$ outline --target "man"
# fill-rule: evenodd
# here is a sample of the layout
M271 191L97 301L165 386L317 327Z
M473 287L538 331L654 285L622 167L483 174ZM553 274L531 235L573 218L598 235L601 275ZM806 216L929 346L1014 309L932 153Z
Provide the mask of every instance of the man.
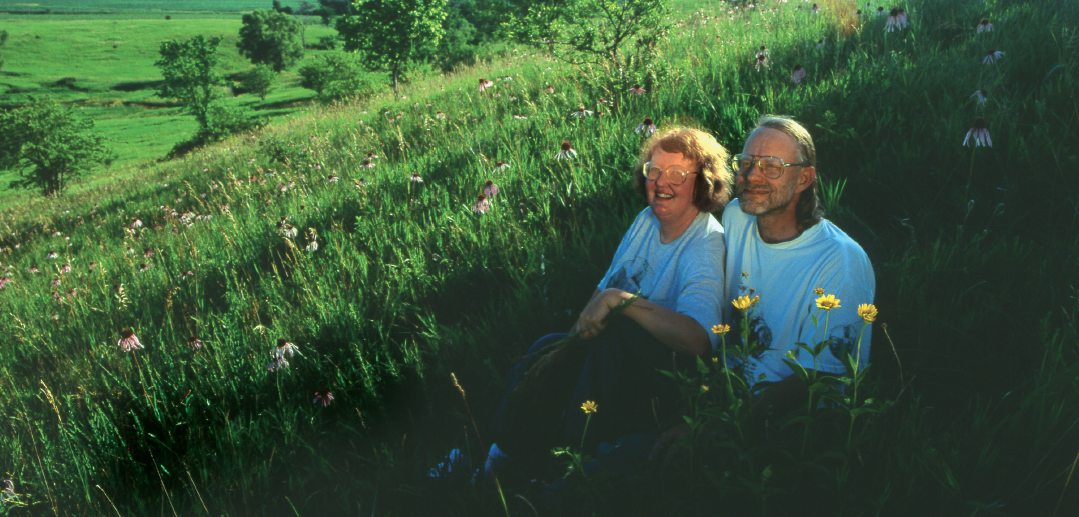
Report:
M746 141L742 154L734 156L737 198L724 212L722 222L727 238L726 275L726 301L745 296L761 298L749 312L751 336L768 349L750 358L745 367L748 380L780 382L762 393L762 405L776 404L776 410L786 410L790 402L804 401L805 388L783 359L790 351L801 366L825 373L845 374L842 358L846 353L857 354L855 347L863 324L857 313L857 305L874 303L875 281L872 267L863 249L835 225L821 217L819 182L816 173L816 154L811 135L790 117L762 116ZM729 303L724 306L724 322L731 322L731 336L738 340L743 314ZM801 343L812 345L833 337L837 340L814 361L812 355L794 344ZM816 306L822 291L839 299L839 306L826 313ZM866 327L860 350L861 365L868 362L871 327ZM819 313L817 325L811 316Z

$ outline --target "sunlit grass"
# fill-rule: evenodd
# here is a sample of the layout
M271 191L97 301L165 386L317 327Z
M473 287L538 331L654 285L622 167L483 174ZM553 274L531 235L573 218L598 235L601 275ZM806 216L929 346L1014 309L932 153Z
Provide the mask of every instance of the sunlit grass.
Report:
M810 127L818 144L820 173L832 189L828 216L864 246L878 271L877 325L872 374L858 392L897 401L884 416L858 418L859 460L840 467L826 459L813 471L775 470L773 486L794 492L807 485L825 490L833 513L972 513L978 508L1051 514L1079 440L1067 431L1077 415L1075 213L1079 182L1069 171L1076 165L1075 40L1061 23L1076 7L1061 1L1048 10L1029 4L916 2L908 5L912 27L885 34L883 18L863 16L852 31L794 0L773 12L683 18L651 67L622 82L597 69L577 69L520 46L508 56L406 86L401 100L384 93L362 104L328 106L168 163L110 171L67 199L39 200L0 212L0 263L14 280L0 291L5 352L0 357L0 404L9 424L0 431L0 469L21 496L5 510L92 515L114 512L104 493L125 514L201 512L204 504L213 514L326 513L403 514L502 512L497 494L468 486L427 485L427 472L454 445L482 458L448 374L454 370L475 404L500 396L500 377L537 336L570 327L643 201L633 195L628 176L642 139L632 131L648 115L662 125L699 124L735 150L759 113L790 113ZM699 495L726 484L700 476L679 490L624 498L644 508L698 510ZM994 147L966 148L960 144L976 115L988 119ZM469 209L488 178L501 187L490 212L479 216ZM267 370L279 337L300 347L287 369ZM727 494L733 506L759 512L770 492ZM146 349L125 353L116 346L123 329L132 329ZM770 48L771 67L756 71L752 57L761 44ZM513 77L487 92L475 91L477 77ZM992 68L981 63L987 45L1008 51ZM581 104L606 114L578 120L566 115ZM564 140L579 154L572 162L553 160ZM335 395L328 408L311 402L322 385ZM978 87L991 91L991 102L978 107L969 98ZM976 35L973 28L986 15L997 25L993 33ZM808 71L801 86L789 80L795 63ZM373 169L359 168L368 151L378 155ZM650 92L638 98L625 91L636 82ZM193 334L206 345L196 353L186 345ZM497 160L511 168L493 173Z

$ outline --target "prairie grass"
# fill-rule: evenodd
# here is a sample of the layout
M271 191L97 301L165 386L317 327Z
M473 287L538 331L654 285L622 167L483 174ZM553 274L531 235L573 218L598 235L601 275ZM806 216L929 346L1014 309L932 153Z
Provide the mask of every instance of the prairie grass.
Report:
M0 353L0 469L21 497L0 507L0 514L120 514L335 515L503 514L499 494L461 478L431 479L427 472L456 446L478 463L483 456L450 372L467 392L482 435L484 408L503 396L502 376L537 337L570 327L643 201L632 193L628 176L642 140L632 130L648 115L661 125L696 123L736 150L759 113L791 114L814 132L830 218L863 245L876 267L879 312L866 395L894 402L884 414L858 420L856 448L829 455L835 436L814 435L809 460L788 449L783 430L772 447L740 450L771 462L748 465L736 458L672 474L676 490L664 484L631 493L601 492L582 504L583 512L654 514L781 514L806 509L843 515L1068 514L1079 506L1079 487L1067 484L1079 442L1076 245L1079 237L1076 77L1079 41L1068 21L1079 17L1072 2L977 1L908 2L911 27L887 34L884 17L835 14L850 5L834 1L816 15L801 1L685 15L641 74L614 80L604 69L570 67L529 48L403 87L404 100L383 93L363 104L331 105L162 165L112 172L75 196L20 205L0 212L0 260L13 281L1 290ZM975 116L987 120L993 147L961 146ZM267 371L279 337L300 347L287 369ZM482 216L469 209L488 178L502 190ZM122 329L131 328L146 349L123 353L116 344ZM571 162L553 160L562 140L571 142L579 157ZM762 44L770 49L771 66L756 71L752 54ZM507 77L488 93L474 90L478 77ZM605 114L579 120L567 115L581 104ZM321 385L334 393L330 406L311 404ZM1007 52L992 66L982 61L989 48ZM809 73L801 85L790 82L795 63ZM970 96L977 88L989 91L989 102L978 106ZM983 16L995 25L993 32L974 33ZM378 155L373 169L359 168L368 151ZM649 91L639 98L625 93L636 82ZM193 334L205 344L197 353L185 344Z

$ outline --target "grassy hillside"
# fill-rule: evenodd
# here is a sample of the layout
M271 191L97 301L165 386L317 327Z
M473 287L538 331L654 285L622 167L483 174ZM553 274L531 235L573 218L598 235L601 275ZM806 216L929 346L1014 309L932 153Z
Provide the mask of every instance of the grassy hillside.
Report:
M569 327L605 270L624 231L644 205L633 193L628 175L643 138L632 131L648 115L662 125L687 122L709 129L728 149L738 150L759 113L792 114L814 131L830 218L864 246L876 269L879 313L865 395L892 402L886 412L862 417L850 443L842 415L823 415L741 440L712 433L692 442L700 460L663 473L665 482L628 492L584 481L583 513L712 515L721 507L737 515L802 513L848 515L1050 514L1079 507L1079 491L1071 478L1079 417L1076 263L1079 144L1074 86L1079 70L1072 1L910 1L908 28L886 33L884 16L854 15L854 4L827 1L821 14L800 1L681 16L650 67L620 81L603 69L560 64L533 48L405 88L402 99L381 95L365 104L330 106L161 165L111 172L77 195L58 200L39 200L0 212L0 264L10 279L0 291L2 347L0 358L0 468L20 497L0 505L0 514L453 515L504 514L497 490L462 479L430 479L428 473L454 446L482 458L469 414L486 434L485 409L502 395L502 375L537 337ZM993 147L961 146L976 116L986 119ZM471 209L488 178L502 189L486 214ZM299 347L286 368L270 368L279 338ZM145 348L122 352L123 329L130 329ZM479 77L508 77L487 93L474 90ZM571 162L553 160L563 140L580 154ZM770 49L770 64L754 67L754 53L763 44ZM327 407L311 403L324 386L335 398ZM567 115L582 104L598 113L582 120ZM790 81L794 64L808 71L801 85ZM990 48L1006 54L990 66L983 61ZM712 389L702 409L722 410ZM983 16L993 21L992 32L974 31ZM452 371L469 397L467 407L449 375ZM642 97L626 93L635 82L649 91ZM979 88L989 93L986 104L970 97Z
M9 40L1 50L5 63L0 75L0 87L6 91L0 101L6 106L21 106L34 96L50 96L62 102L81 106L85 115L93 119L97 131L108 139L118 158L112 168L135 167L164 157L174 145L190 137L197 129L197 123L172 99L164 99L155 95L163 77L154 62L160 58L159 49L162 42L172 39L183 41L199 34L223 37L218 52L221 59L219 70L224 76L234 76L252 65L235 50L242 14L225 12L203 13L197 17L178 15L167 21L160 15L151 19L144 13L124 12L111 15L60 15L38 16L20 15L0 17L0 28L9 31ZM223 88L224 102L253 109L255 116L264 118L292 114L298 107L310 105L314 93L299 86L300 78L292 71L284 71L273 90L264 101L253 95L244 95L234 98ZM309 42L317 42L320 37L337 35L333 28L312 23L305 30ZM5 205L31 195L25 191L0 192L0 205ZM11 177L0 173L0 189L6 188ZM309 50L305 58L310 59L322 52Z

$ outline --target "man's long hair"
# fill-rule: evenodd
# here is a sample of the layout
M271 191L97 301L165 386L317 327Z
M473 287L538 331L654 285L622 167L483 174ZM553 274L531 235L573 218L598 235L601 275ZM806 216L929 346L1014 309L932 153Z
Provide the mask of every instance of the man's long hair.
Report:
M789 136L798 144L798 161L816 168L816 152L812 137L806 129L792 118L774 115L766 115L759 118L753 131L762 128L768 128L783 132ZM814 179L811 189L807 189L801 193L795 208L796 223L800 229L807 229L819 223L823 215L819 174Z

